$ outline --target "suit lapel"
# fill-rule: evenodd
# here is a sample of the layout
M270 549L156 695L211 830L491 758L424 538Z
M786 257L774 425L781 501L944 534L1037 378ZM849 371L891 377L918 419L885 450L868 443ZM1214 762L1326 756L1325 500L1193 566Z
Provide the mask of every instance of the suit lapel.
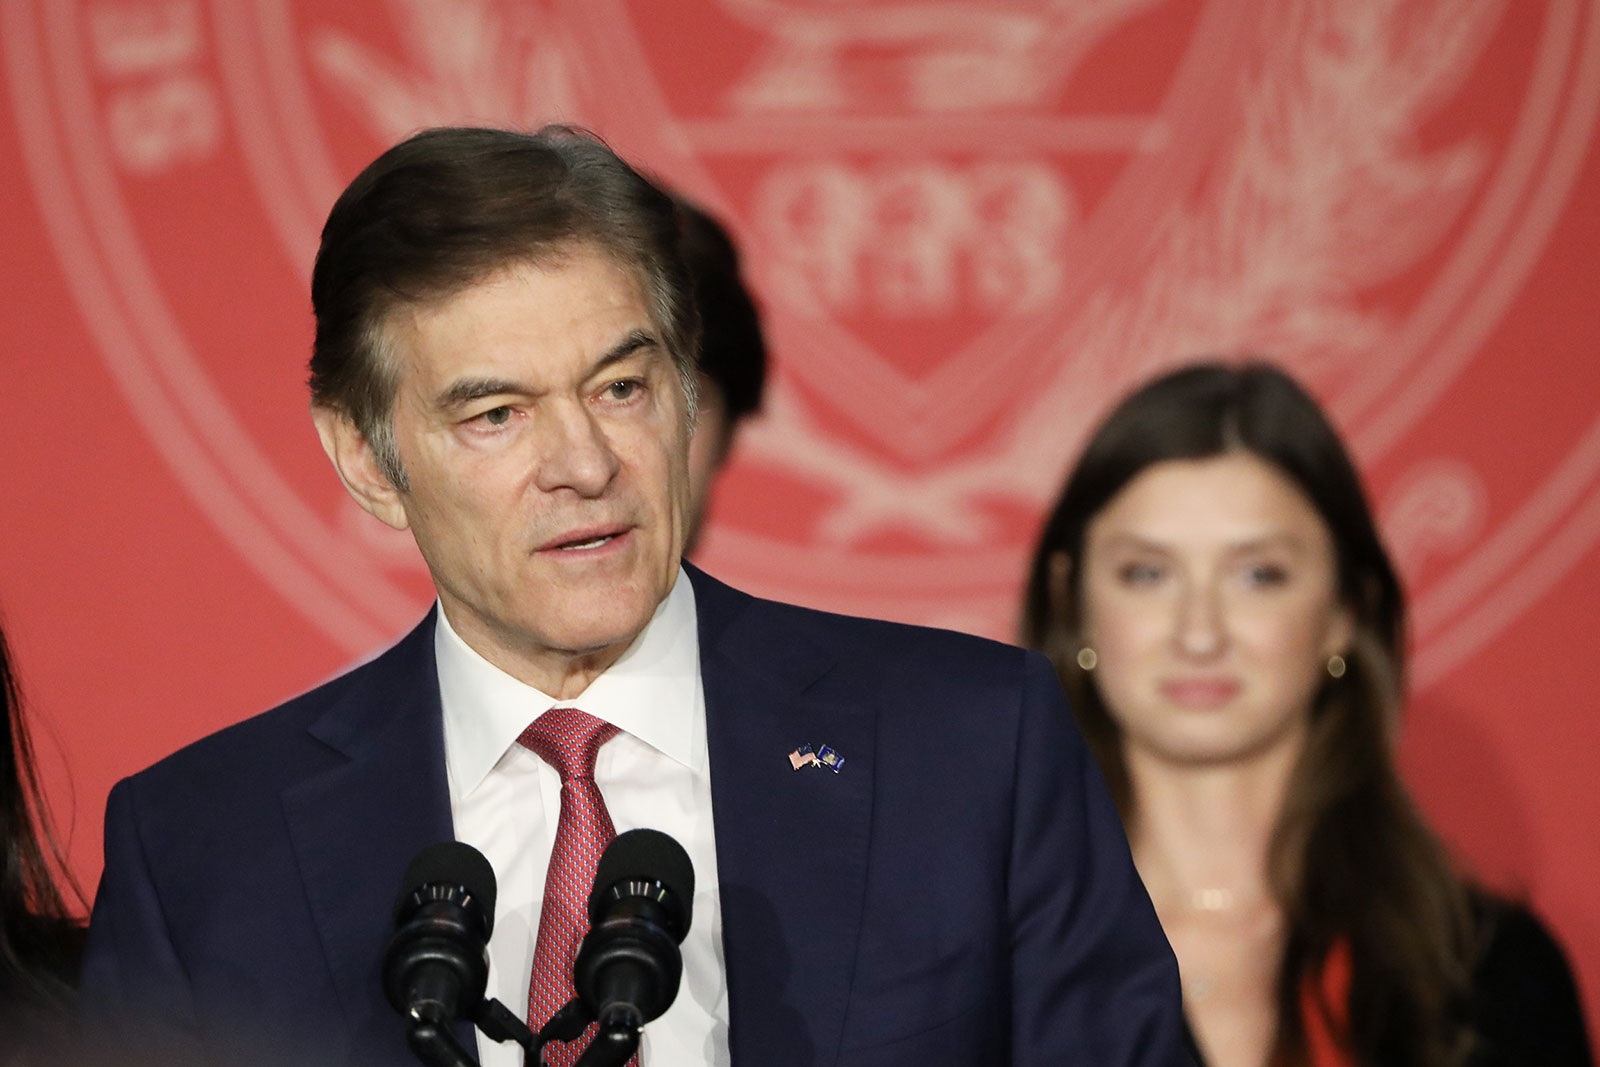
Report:
M734 1066L834 1063L841 1043L864 897L871 818L875 717L861 700L822 695L832 662L785 613L734 591L691 568L698 608L730 1017L730 1047ZM832 746L846 758L840 774L817 767L792 768L787 754L805 743Z
M357 1037L372 1027L398 1036L400 1021L383 1002L379 968L404 870L422 846L453 837L443 746L442 721L433 648L432 614L389 652L352 675L343 695L309 728L312 735L346 757L346 762L287 787L281 797L305 890L343 1011Z

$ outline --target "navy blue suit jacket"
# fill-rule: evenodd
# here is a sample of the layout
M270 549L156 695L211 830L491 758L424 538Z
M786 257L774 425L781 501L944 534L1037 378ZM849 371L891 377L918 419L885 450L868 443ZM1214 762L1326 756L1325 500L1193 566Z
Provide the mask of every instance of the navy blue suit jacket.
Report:
M1043 658L969 636L825 614L754 599L691 569L698 607L730 1012L729 1039L734 1067L972 1064L1109 1067L1184 1064L1177 967L1130 860L1121 825ZM105 1033L166 1039L227 1063L248 1060L242 1049L315 1063L409 1066L401 1019L383 999L378 972L404 867L422 846L452 837L431 616L385 655L287 704L200 741L114 787L106 816L106 858L82 980L82 1018ZM832 745L847 760L841 773L792 769L786 755L803 742Z

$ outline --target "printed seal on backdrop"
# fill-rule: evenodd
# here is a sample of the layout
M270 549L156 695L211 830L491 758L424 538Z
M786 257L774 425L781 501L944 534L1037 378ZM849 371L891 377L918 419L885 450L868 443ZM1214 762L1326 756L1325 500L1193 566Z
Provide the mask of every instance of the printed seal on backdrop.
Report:
M411 622L429 593L414 551L356 512L326 472L287 468L254 371L242 374L217 291L247 292L258 319L304 323L304 280L325 210L354 169L407 131L434 123L579 121L729 218L743 243L780 363L765 415L742 436L701 561L754 591L832 608L1007 634L1037 519L1088 429L1111 401L1149 373L1196 353L1254 351L1280 358L1329 403L1364 462L1398 469L1381 495L1385 527L1415 590L1420 681L1438 677L1517 615L1600 535L1600 405L1552 418L1539 432L1560 448L1499 459L1492 481L1467 429L1412 438L1419 421L1456 403L1475 370L1506 357L1483 348L1544 252L1590 143L1600 82L1600 19L1585 0L997 0L713 0L671 5L621 0L371 0L332 7L291 0L0 0L7 71L35 196L86 322L130 406L187 491L271 586L353 654L368 651Z

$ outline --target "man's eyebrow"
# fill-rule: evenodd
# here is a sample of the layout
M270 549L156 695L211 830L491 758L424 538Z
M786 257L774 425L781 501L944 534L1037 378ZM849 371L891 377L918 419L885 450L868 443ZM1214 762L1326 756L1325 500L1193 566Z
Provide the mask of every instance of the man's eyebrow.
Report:
M591 375L598 373L611 366L628 358L643 348L661 347L660 342L654 334L644 329L637 328L632 330L597 360L591 369Z
M442 409L456 408L490 396L523 393L527 391L526 385L509 379L499 378L462 378L453 382L437 398L437 406Z
M503 395L525 395L533 391L527 384L506 378L485 377L456 379L436 399L436 406L442 410L455 409L488 397ZM595 361L589 372L590 377L603 371L607 368L626 359L645 348L660 347L660 343L654 334L644 329L633 329Z

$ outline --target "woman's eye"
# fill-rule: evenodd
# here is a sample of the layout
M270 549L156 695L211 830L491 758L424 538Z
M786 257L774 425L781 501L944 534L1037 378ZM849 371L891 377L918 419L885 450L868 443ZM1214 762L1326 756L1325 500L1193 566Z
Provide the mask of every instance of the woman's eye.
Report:
M1289 575L1286 568L1278 564L1254 564L1247 568L1244 575L1247 584L1257 587L1270 587L1281 586L1288 581Z
M1121 583L1129 585L1149 585L1159 581L1163 575L1163 569L1157 564L1142 562L1126 563L1118 568L1117 575Z

